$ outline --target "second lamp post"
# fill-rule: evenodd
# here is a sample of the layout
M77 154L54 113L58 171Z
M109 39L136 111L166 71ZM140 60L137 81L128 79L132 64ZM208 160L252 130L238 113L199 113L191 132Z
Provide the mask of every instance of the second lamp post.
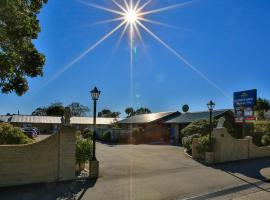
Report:
M213 125L212 118L213 118L212 115L215 105L216 104L212 101L211 101L208 103L207 104L210 115L209 118L210 116L210 126L209 141L209 147L211 152L212 150L212 132L213 128L211 127L213 127L212 123Z
M94 131L93 132L93 152L91 160L94 161L98 160L96 158L96 107L97 101L99 98L101 92L96 88L98 87L96 87L90 92L91 94L92 99L94 102L93 118Z

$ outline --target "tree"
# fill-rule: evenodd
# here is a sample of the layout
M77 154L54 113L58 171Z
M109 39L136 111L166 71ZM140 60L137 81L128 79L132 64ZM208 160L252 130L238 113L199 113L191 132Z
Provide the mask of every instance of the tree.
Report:
M147 108L142 107L136 110L135 110L131 107L125 109L125 113L129 116L126 117L131 117L131 116L143 114L147 114L151 113L151 110Z
M45 107L40 108L42 107L38 108L32 112L32 115L35 116L46 116L47 114L47 108Z
M183 104L182 110L185 114L186 113L189 111L189 107L186 103L184 106Z
M86 116L89 111L90 111L89 107L83 105L77 102L73 102L75 103L72 103L66 107L69 107L71 111L71 116Z
M107 109L103 109L102 111L98 113L98 117L111 118L119 118L119 117L121 113L119 112L112 112L111 110Z
M65 112L65 108L62 103L57 103L59 102L55 103L52 104L48 107L46 112L47 116L64 116Z
M255 107L256 114L258 119L260 120L264 120L265 118L265 113L270 110L270 101L266 99L258 98L257 103L257 105Z
M129 117L133 116L135 112L133 111L135 110L131 107L128 108L127 109L126 107L125 112L128 116Z
M255 110L260 111L268 112L266 111L270 110L270 101L266 99L258 98L257 103L256 107L255 105Z
M20 96L24 94L28 89L28 84L27 77L43 76L43 67L45 63L45 56L37 51L33 43L33 40L38 38L38 34L41 30L37 16L45 3L47 3L47 0L0 0L0 87L3 93L9 93L15 91Z
M136 111L136 115L144 114L148 114L152 112L151 111L150 109L141 107L142 108L137 109Z

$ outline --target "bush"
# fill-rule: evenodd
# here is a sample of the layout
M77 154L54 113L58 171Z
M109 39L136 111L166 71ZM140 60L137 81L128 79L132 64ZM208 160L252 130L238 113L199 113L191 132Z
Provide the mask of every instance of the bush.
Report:
M270 135L270 122L264 121L258 121L254 123L254 132L258 132L269 133Z
M253 140L253 143L258 146L263 146L262 141L263 136L269 134L270 134L270 122L264 121L257 121L250 123L246 123L245 126L245 135L252 136Z
M190 124L181 131L184 136L187 137L195 134L206 135L209 133L210 129L209 121L207 120L200 120L196 121ZM213 123L213 127L215 127L217 123L217 121L214 121Z
M209 133L210 129L210 125L209 120L200 120L193 122L186 127L181 131L182 133L185 137L195 134L201 134L202 136L210 134ZM230 135L236 138L241 138L242 136L242 129L241 127L237 127L237 123L236 125L235 120L233 113L229 112L224 116L225 118L224 127L225 127ZM217 126L218 120L213 120L213 128L215 128Z
M262 137L266 134L259 132L255 132L250 135L251 137L252 135L253 143L257 146L262 146Z
M28 137L24 134L20 128L14 127L10 124L6 123L0 123L0 145L11 144L26 144L31 143L34 141Z
M192 153L192 142L193 138L199 138L202 136L199 134L195 134L187 137L185 137L182 139L183 147L186 148L186 149L188 153Z
M91 140L84 139L80 137L77 137L76 140L76 163L81 164L85 163L86 161L90 159L90 155L92 151L92 144Z
M84 129L83 135L82 133L83 138L88 139L93 139L93 133L90 129L86 129L85 131Z
M263 137L262 135L262 139L261 142L263 146L269 146L270 144L270 136L268 135L264 135Z
M110 142L111 140L111 132L109 131L105 131L106 132L102 133L102 137L101 140L106 142Z
M200 137L198 141L197 152L202 155L206 154L204 153L207 152L211 151L210 146L209 136L202 136L204 137Z

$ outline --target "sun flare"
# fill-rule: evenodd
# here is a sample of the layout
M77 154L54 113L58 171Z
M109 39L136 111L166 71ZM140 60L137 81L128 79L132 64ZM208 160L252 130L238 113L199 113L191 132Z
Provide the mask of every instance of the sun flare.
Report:
M132 24L136 23L139 19L139 12L134 9L132 9L128 10L125 14L125 21L127 21L127 23Z
M226 97L230 96L206 75L198 69L193 65L177 51L160 38L159 36L148 28L148 24L158 25L170 27L170 25L165 24L158 21L152 20L147 17L149 15L155 14L167 11L172 9L184 7L192 3L194 0L188 0L188 1L172 5L151 10L147 10L147 6L152 3L153 0L110 0L115 5L111 7L106 7L99 5L91 3L85 0L76 0L85 5L105 11L114 14L115 16L109 19L102 21L94 23L97 24L106 24L116 22L120 22L114 28L101 38L95 43L83 52L74 59L67 65L57 74L52 78L55 79L67 70L106 40L112 35L118 31L122 29L119 39L116 46L117 47L122 39L127 32L129 36L130 50L130 68L131 84L132 86L133 63L134 49L135 37L138 37L144 46L144 42L141 33L142 31L148 34L164 47L168 50L177 58L181 61L195 73L224 95Z

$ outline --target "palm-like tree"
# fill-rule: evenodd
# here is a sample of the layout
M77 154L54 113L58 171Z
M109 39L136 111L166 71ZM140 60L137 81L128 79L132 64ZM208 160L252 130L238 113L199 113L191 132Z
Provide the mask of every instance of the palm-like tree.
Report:
M128 108L127 109L126 107L125 112L128 116L129 117L133 116L135 112L133 111L135 110L131 107Z
M147 114L151 113L150 109L146 108L142 108L144 107L137 109L136 113L137 115L142 114Z
M268 112L266 111L270 110L270 101L266 99L259 98L257 101L257 104L255 108L256 111L261 111Z

